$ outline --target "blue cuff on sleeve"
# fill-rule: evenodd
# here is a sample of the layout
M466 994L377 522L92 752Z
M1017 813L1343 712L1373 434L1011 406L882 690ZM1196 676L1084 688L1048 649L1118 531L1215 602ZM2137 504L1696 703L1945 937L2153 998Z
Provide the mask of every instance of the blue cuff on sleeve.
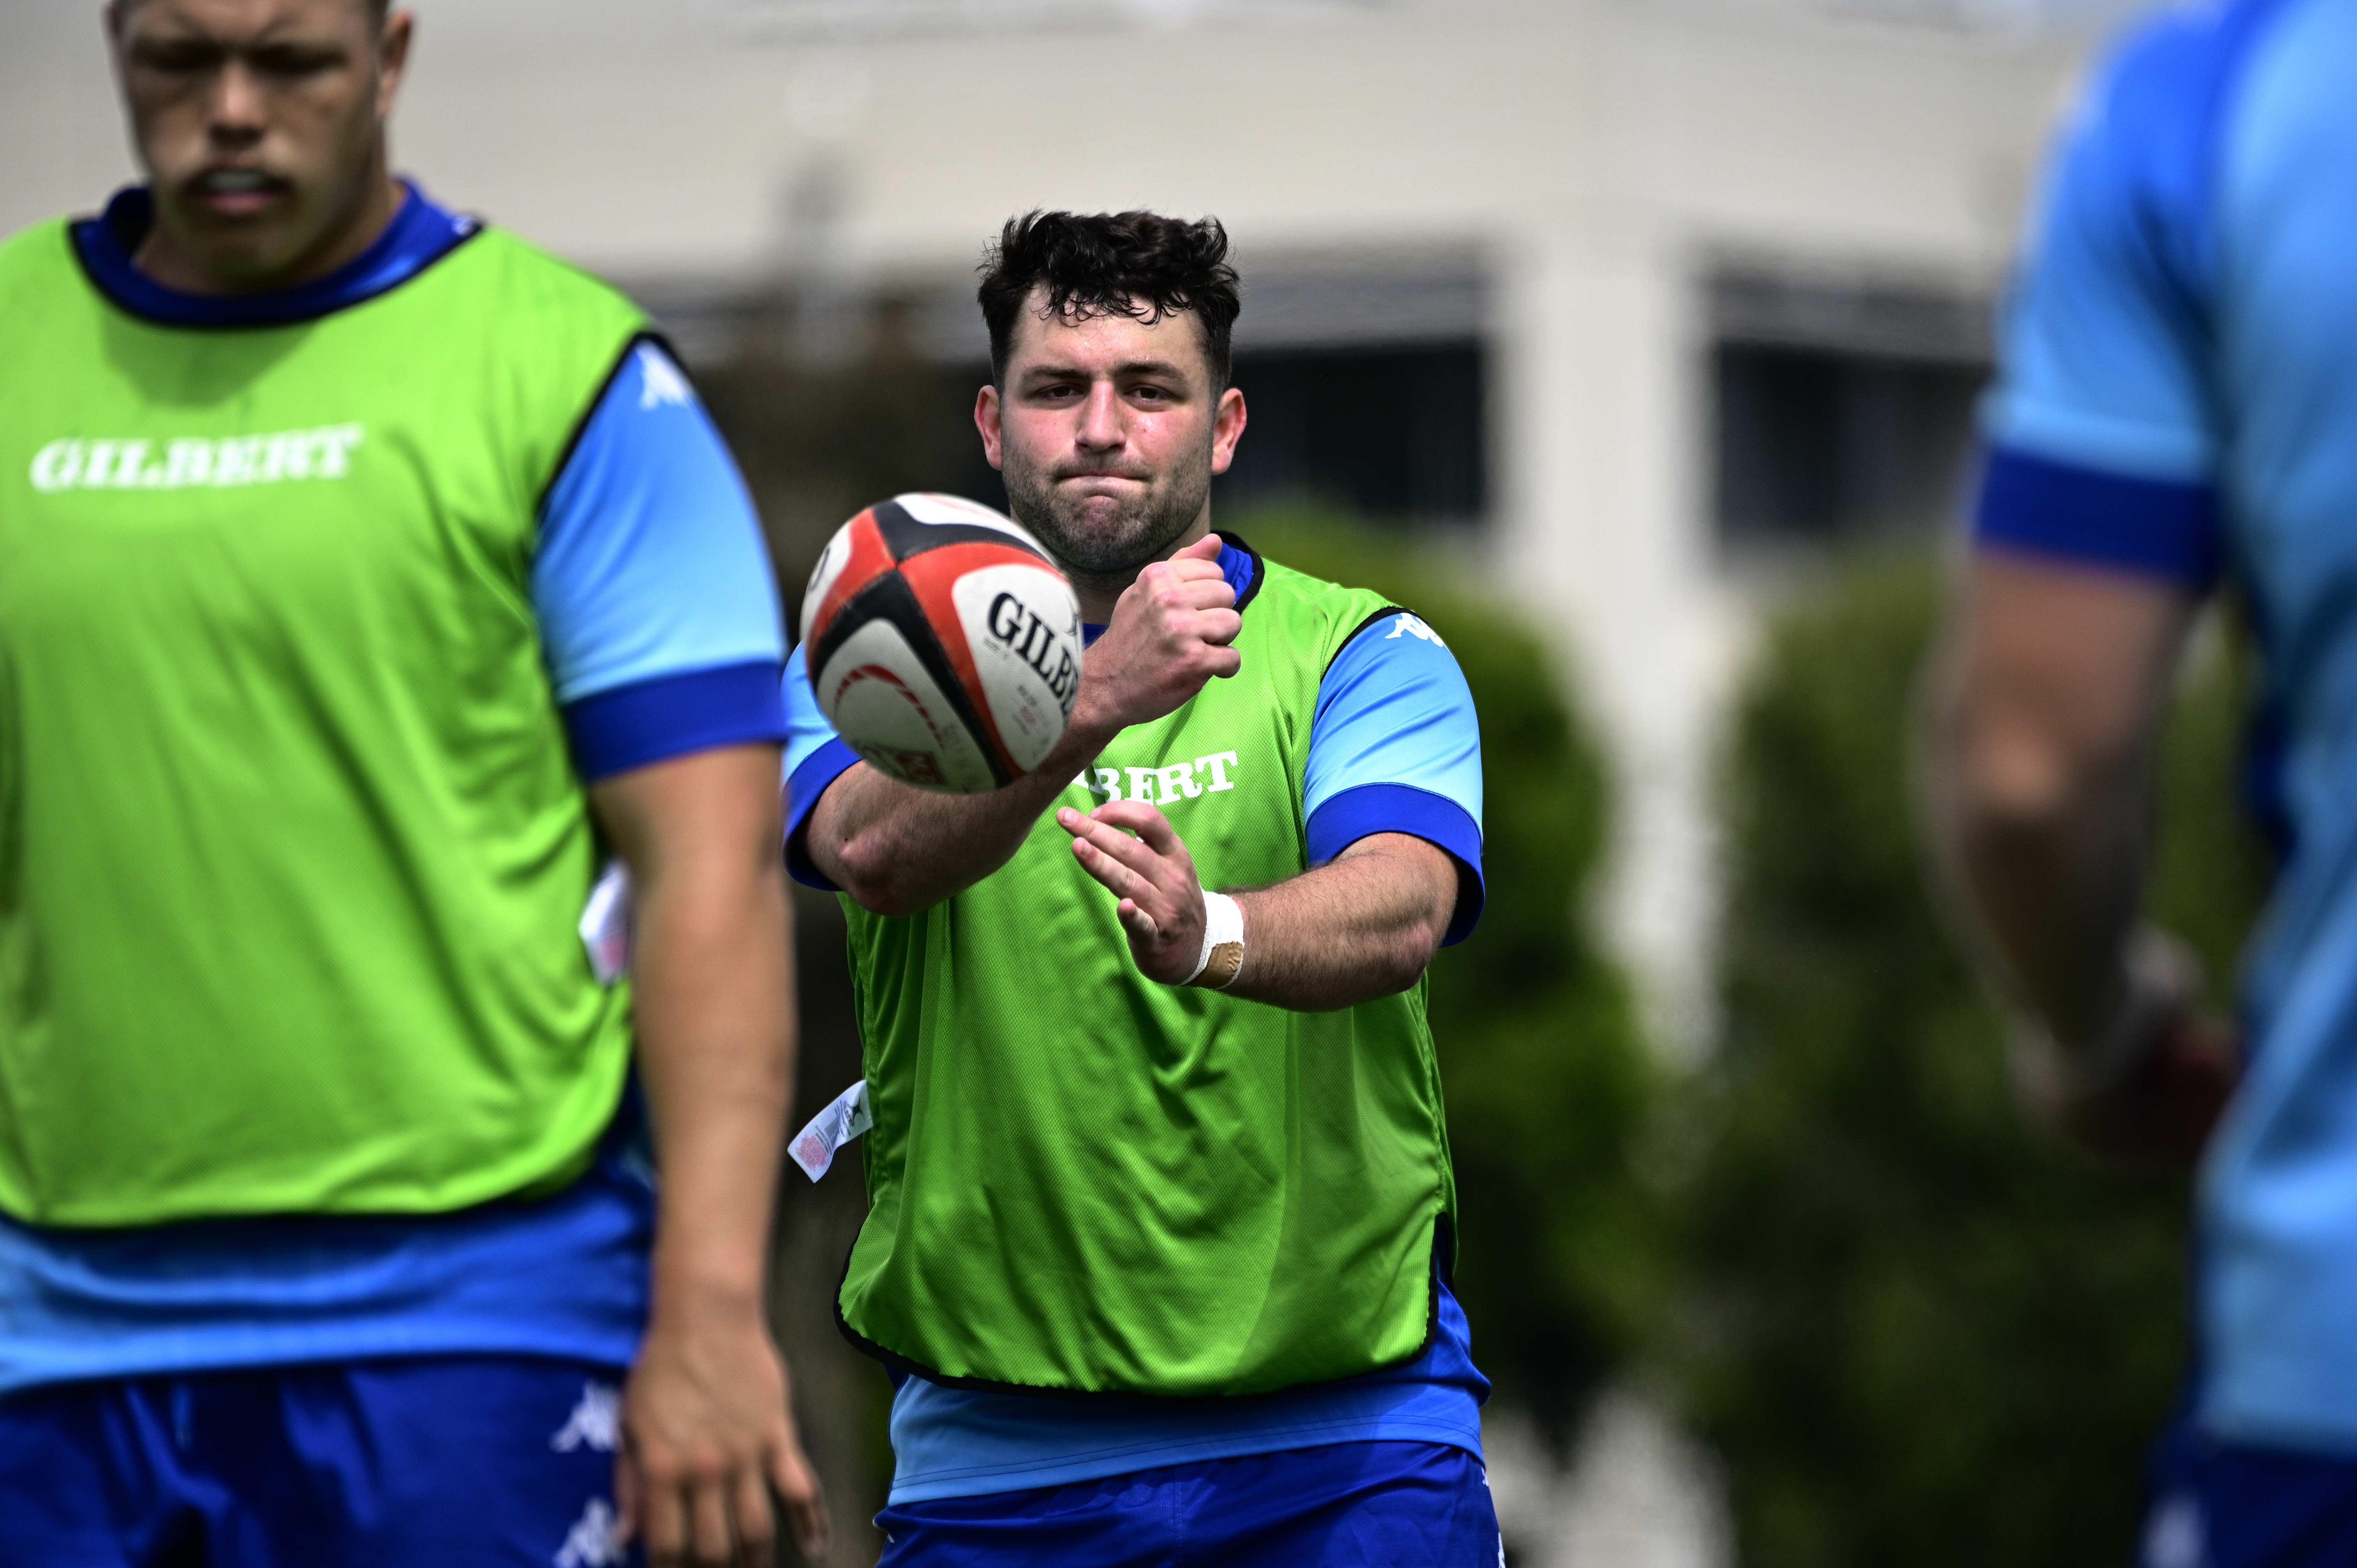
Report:
M809 814L827 787L861 758L840 738L830 738L795 768L787 783L785 838L787 865L791 876L804 885L825 891L840 891L809 859L803 832Z
M2210 486L2131 477L2060 462L1997 445L1988 452L1975 525L1975 543L2157 579L2198 594L2213 585L2222 570L2222 548L2216 493Z
M770 660L711 667L640 682L585 697L565 706L562 712L578 770L585 780L595 781L621 772L699 751L734 745L782 743L788 731L780 692L780 664Z
M1360 839L1377 832L1401 832L1422 838L1445 851L1458 864L1459 893L1442 946L1453 945L1469 935L1480 917L1485 897L1480 829L1465 808L1449 798L1410 786L1377 783L1351 789L1329 798L1313 811L1307 825L1308 854L1311 866L1326 864Z

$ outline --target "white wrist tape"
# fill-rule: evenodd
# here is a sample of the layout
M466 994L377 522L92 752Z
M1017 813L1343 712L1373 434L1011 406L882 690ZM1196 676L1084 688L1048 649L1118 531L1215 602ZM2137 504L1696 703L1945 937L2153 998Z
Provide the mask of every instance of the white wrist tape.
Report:
M1242 972L1244 954L1244 929L1241 908L1232 897L1205 889L1203 893L1205 914L1204 938L1197 966L1179 984L1223 991L1231 986Z

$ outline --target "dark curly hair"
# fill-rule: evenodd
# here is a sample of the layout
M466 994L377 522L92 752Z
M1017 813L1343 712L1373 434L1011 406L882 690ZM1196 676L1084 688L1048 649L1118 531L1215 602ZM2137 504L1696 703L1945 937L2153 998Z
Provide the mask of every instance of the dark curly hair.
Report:
M1117 314L1150 323L1186 311L1199 321L1215 392L1225 390L1232 371L1232 327L1241 309L1238 273L1226 261L1229 241L1223 226L1212 217L1193 223L1143 210L1088 215L1037 209L1008 220L985 263L977 296L990 334L993 379L1002 384L1016 321L1036 288L1045 287L1049 316Z

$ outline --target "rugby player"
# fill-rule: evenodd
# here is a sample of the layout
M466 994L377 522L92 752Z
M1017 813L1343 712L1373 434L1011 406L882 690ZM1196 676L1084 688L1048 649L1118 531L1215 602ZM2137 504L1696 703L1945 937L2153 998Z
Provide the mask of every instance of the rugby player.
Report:
M1404 607L1292 571L1211 527L1210 489L1245 430L1244 395L1229 382L1238 285L1217 222L1049 211L1006 224L979 291L994 359L975 414L986 456L1005 475L1012 510L1071 575L1092 643L1068 735L1035 774L987 795L931 795L879 775L827 730L796 656L788 665L789 861L798 877L844 891L873 1115L864 1158L872 1203L838 1294L844 1331L896 1373L887 1563L974 1563L1495 1564L1501 1548L1480 1456L1479 1405L1487 1392L1448 1283L1454 1198L1422 975L1437 947L1470 930L1481 902L1480 743L1468 686L1440 637Z
M764 551L741 483L680 371L621 295L388 174L385 129L414 30L379 0L120 0L105 21L144 180L88 220L38 224L0 247L0 1553L11 1565L608 1565L635 1529L662 1562L769 1562L775 1487L806 1547L824 1528L764 1315L763 1259L793 1047L785 883L776 857L782 638ZM635 983L593 964L583 918L609 849L635 882Z
M2147 1568L2318 1568L2357 1562L2357 10L2331 0L2233 0L2169 10L2137 29L2096 76L2054 158L2004 338L1974 552L1957 589L1955 662L1946 704L1939 814L1948 853L1997 966L2028 1017L2020 1058L2034 1101L2098 1151L2149 1161L2194 1157L2225 1102L2201 1161L2196 1258L2197 1373L2183 1419L2162 1443L2142 1558ZM2202 1015L2194 968L2176 943L2134 918L2148 857L2150 766L2162 700L2200 607L2225 585L2245 604L2265 671L2247 779L2281 855L2280 876L2242 975L2239 1034L2248 1061L2235 1087L2234 1031Z

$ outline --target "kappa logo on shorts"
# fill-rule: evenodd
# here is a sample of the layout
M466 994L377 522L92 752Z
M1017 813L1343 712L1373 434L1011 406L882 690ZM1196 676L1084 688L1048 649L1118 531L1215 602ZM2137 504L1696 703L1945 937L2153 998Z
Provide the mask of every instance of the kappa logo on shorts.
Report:
M1237 752L1230 750L1161 767L1101 767L1082 773L1073 781L1113 802L1126 798L1146 804L1165 805L1236 788L1228 770L1237 765ZM1128 795L1123 794L1123 776L1127 776Z
M565 1424L550 1440L550 1447L556 1452L573 1452L585 1446L596 1452L611 1453L619 1446L622 1391L618 1386L591 1380L584 1382L582 1393Z
M77 489L149 490L232 488L302 480L342 479L350 476L352 456L364 438L364 427L357 423L300 430L221 438L60 438L43 446L32 459L28 477L34 489L46 493Z
M552 1560L555 1568L613 1568L626 1561L626 1546L620 1537L619 1515L613 1506L601 1497L589 1499L579 1520L569 1530L565 1541Z
M2198 1499L2189 1494L2176 1493L2164 1498L2152 1511L2146 1526L2138 1568L2206 1568L2210 1561L2202 1516Z

